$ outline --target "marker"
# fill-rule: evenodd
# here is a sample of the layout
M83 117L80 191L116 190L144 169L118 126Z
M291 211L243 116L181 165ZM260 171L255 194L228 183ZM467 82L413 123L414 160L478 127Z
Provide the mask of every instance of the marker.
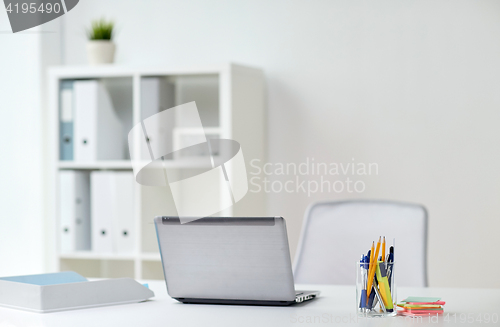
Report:
M391 292L388 282L387 278L387 274L385 266L385 264L381 261L377 263L376 268L376 273L381 295L387 311L392 312L393 310L393 306Z

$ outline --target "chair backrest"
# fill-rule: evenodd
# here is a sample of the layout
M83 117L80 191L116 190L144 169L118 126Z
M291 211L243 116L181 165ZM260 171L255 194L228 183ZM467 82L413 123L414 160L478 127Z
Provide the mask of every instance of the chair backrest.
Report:
M424 206L413 204L385 201L363 200L335 202L322 202L311 205L306 212L293 268L295 283L314 284L339 284L350 285L355 284L355 263L360 260L362 254L366 255L373 241L377 242L379 236L386 236L387 251L395 238L395 278L397 286L427 287L427 212Z

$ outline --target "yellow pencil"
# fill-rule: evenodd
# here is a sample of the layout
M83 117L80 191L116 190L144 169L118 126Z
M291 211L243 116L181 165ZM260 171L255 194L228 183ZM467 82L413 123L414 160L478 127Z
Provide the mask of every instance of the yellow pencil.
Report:
M374 258L375 246L374 242L372 242L371 253L370 255L369 270L370 271L374 261Z
M376 264L375 264L379 253L381 242L381 238L380 236L377 244L376 251L374 257L373 264L372 266L372 262L370 263L369 276L367 284L367 299L368 299L370 294L375 273L376 269Z
M386 260L385 252L386 248L386 243L385 236L383 237L382 250L382 261L385 262Z
M374 261L374 257L375 247L374 242L372 242L372 245L370 253L369 264L368 271L367 273L369 277L369 272L371 271ZM369 285L369 281L367 281L367 286ZM368 296L366 300L367 302L368 305Z

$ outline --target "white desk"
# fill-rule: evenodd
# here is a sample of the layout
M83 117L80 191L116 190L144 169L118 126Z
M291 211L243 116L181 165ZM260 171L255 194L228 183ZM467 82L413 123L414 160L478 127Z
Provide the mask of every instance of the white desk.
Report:
M380 319L358 320L355 315L355 286L297 286L297 289L319 289L322 293L319 298L299 305L284 307L238 306L216 305L194 305L182 304L168 297L164 282L155 281L148 284L156 296L150 301L140 303L44 314L32 313L0 307L0 327L45 326L84 327L107 326L146 326L150 327L157 326L165 327L180 326L229 326L233 327L246 326L300 326L307 325L324 326L333 325L394 326L452 326L456 325L479 326L500 325L500 320L496 324L484 322L485 314L496 314L497 319L500 319L500 289L475 289L429 288L425 289L411 288L398 288L398 300L410 295L421 296L440 296L446 301L445 314L450 313L450 322L446 322L441 317L437 323L429 323L427 318L421 323L411 322L410 318L396 317ZM463 312L462 318L470 316L474 318L474 323L461 323L460 316ZM483 319L482 324L475 320L480 314ZM456 314L456 323L452 323ZM344 318L344 323L338 322Z

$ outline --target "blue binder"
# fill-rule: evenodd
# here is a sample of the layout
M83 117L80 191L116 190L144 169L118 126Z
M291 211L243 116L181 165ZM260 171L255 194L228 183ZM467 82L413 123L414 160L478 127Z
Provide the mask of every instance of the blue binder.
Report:
M63 80L60 84L60 100L59 104L60 130L60 160L73 160L73 139L74 135L73 118L73 81L69 80Z

